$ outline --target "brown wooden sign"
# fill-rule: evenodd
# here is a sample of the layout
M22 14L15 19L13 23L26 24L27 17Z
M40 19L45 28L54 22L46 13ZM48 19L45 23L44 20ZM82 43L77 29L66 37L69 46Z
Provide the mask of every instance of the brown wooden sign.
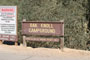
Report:
M64 43L64 36L63 38L64 34L64 22L36 22L24 21L24 19L22 23L22 27L23 41L23 45L26 46L27 46L27 42L25 41L42 41L46 42L44 41L51 42L59 42L60 40L60 46L63 51ZM27 35L37 35L50 36L62 36L62 38L48 38L42 37L44 38L40 37L32 37L28 36L27 38Z
M22 34L31 35L45 35L48 36L46 35L59 36L64 36L64 22L22 22Z
M10 35L0 34L0 40L11 41L17 41L17 36L15 35Z
M59 42L59 38L47 38L35 37L26 37L25 40L34 41L42 41L55 42Z

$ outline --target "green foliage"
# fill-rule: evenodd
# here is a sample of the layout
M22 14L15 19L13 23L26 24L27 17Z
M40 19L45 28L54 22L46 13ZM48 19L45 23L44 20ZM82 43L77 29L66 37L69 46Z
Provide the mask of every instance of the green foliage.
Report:
M90 4L89 0L2 0L1 2L0 0L0 5L17 5L18 7L18 21L19 27L18 25L19 33L18 31L20 39L19 37L20 43L21 41L21 32L20 34L21 26L21 22L23 18L28 20L29 21L57 21L64 20L65 26L65 46L67 47L79 49L87 49L86 44L87 40L88 42L90 37L89 36L90 34L88 29L88 25L89 21L86 16L87 16L87 14L90 8L88 4L89 2ZM40 44L42 45L45 43L41 44L43 43ZM47 44L51 45L50 43ZM52 44L54 44L53 42Z

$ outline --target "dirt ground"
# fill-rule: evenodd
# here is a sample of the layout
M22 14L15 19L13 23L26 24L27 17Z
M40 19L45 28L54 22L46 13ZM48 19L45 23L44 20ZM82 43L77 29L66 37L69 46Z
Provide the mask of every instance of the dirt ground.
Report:
M90 51L78 50L66 48L64 48L64 52L60 52L62 51L59 49L52 48L54 49L50 48L33 48L29 47L17 46L3 45L0 45L0 60L90 60Z

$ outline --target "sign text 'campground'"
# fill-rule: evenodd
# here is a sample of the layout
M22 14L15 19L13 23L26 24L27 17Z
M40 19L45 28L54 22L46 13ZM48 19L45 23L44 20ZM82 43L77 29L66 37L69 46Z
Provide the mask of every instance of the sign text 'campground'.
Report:
M64 28L63 24L64 26L63 22L23 22L22 25L22 32L23 34L34 35L48 35L59 36L63 36L64 35L64 31L63 26Z

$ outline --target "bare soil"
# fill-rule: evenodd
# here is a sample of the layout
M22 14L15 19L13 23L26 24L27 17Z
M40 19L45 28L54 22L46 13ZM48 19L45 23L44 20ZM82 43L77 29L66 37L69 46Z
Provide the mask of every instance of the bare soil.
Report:
M74 49L64 48L64 52L63 52L59 49L52 48L54 49L50 48L33 48L29 47L17 46L3 45L0 45L0 60L90 60L90 51L78 50Z

